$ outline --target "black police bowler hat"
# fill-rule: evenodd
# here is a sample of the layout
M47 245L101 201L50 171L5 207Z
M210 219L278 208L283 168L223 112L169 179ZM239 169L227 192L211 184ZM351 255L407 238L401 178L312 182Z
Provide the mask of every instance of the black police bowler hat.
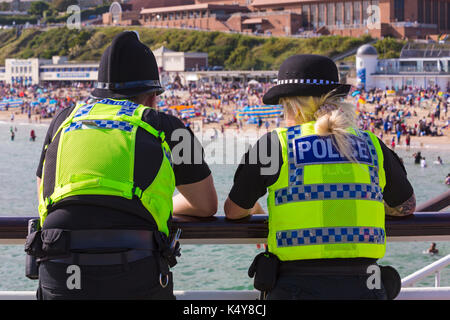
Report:
M115 98L122 99L131 97L148 92L154 92L158 95L164 92L160 82L158 68L155 57L151 50L139 40L137 32L131 31L125 31L117 35L113 40L111 45L106 49L101 58L98 74L98 81L95 85L95 88L90 95L95 98Z
M333 94L342 95L347 95L352 85L343 84L339 83L338 69L333 61L326 57L318 55L295 55L286 59L281 65L278 73L278 77L276 85L267 91L263 98L263 103L271 105L278 104L281 97L298 96L321 96L333 90Z

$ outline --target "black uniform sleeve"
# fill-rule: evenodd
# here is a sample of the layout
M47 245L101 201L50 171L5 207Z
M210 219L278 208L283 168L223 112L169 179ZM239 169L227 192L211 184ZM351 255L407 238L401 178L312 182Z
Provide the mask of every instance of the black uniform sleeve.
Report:
M395 207L402 204L412 196L414 191L410 183L407 178L407 172L401 160L395 152L390 149L379 139L384 158L384 166L386 178L386 184L383 193L384 202L391 207Z
M161 128L165 133L167 142L172 152L173 168L177 186L199 182L207 177L212 173L204 159L204 152L203 147L190 128L186 128L181 120L173 116L162 113L159 113L161 121Z
M236 204L245 209L249 209L253 207L257 200L267 192L267 188L277 181L283 161L281 149L281 145L275 132L271 132L266 134L259 139L258 142L245 153L236 171L234 178L234 183L228 197Z
M42 178L43 163L45 158L46 151L46 147L51 143L53 136L55 132L66 118L68 117L73 109L74 108L65 108L60 111L57 114L52 120L50 124L45 137L43 146L40 159L36 173L36 177Z

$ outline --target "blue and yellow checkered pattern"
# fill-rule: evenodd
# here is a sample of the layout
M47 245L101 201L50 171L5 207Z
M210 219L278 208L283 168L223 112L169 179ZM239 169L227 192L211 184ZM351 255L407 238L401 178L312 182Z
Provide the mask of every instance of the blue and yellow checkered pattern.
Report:
M281 189L275 191L275 204L278 205L293 202L303 201L326 200L349 199L371 200L378 201L382 201L383 197L380 186L369 184L346 184L317 184L294 186Z
M117 115L121 115L124 114L129 116L133 116L133 115L135 111L139 106L140 105L133 105L131 106L122 106L122 108L118 111Z
M285 247L311 245L331 244L350 243L361 243L384 244L385 240L385 233L382 228L370 227L327 227L323 228L317 228L301 229L280 231L276 233L277 247Z
M65 132L82 129L118 129L124 131L131 132L134 126L129 123L124 121L102 120L85 120L83 121L72 122L69 127L65 129Z
M295 152L293 143L295 139L301 138L301 126L297 126L289 127L287 130L288 154L289 168L289 185L303 185L303 167L297 167L295 164L295 155L294 157Z
M76 112L73 118L84 116L88 114L90 114L89 113L94 105L95 104L88 104L81 106Z

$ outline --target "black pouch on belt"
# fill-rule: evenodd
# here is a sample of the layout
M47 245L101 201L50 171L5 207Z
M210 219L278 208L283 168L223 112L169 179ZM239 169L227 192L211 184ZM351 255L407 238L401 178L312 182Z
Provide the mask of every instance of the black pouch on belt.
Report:
M387 296L388 300L392 300L396 298L399 293L401 289L401 278L399 274L396 269L390 266L378 266L380 267L381 275L381 280L386 291Z
M26 256L25 269L25 274L27 278L34 280L38 279L38 270L37 257L42 257L46 254L42 250L42 244L40 226L40 219L32 219L28 221L28 234L25 245L24 249L27 254Z
M249 277L254 278L254 285L255 289L265 292L269 292L275 285L277 280L279 264L279 260L277 256L269 252L264 252L257 255L254 259L248 271Z
M42 249L47 257L61 256L70 255L70 231L61 229L55 229L46 229L41 231Z

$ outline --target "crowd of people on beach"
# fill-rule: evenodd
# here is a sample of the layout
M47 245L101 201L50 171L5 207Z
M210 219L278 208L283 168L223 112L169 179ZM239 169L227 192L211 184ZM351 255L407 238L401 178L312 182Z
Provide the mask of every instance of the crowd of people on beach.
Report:
M360 127L365 130L378 131L378 135L381 139L388 134L393 134L390 145L393 149L397 145L401 144L403 136L406 147L410 146L412 136L444 136L444 129L448 129L449 121L447 114L450 103L449 92L449 88L444 92L437 87L430 87L425 89L408 87L405 87L400 90L397 90L393 96L387 92L395 90L371 90L363 99L363 107L358 105L359 113L358 118ZM371 102L374 106L373 111L365 110L364 105ZM407 120L413 117L421 119L413 123ZM420 112L423 116L418 116Z
M73 106L80 101L86 101L89 96L89 91L92 87L92 83L85 83L81 82L75 83L50 83L43 85L38 85L26 86L4 84L0 82L0 111L5 111L10 113L10 119L12 123L18 114L26 114L29 122L39 123L44 119L52 118L59 110Z
M356 105L357 123L361 129L373 131L393 149L402 144L409 149L413 137L434 136L443 136L449 128L450 89L443 90L434 86L426 88L405 87L395 90L393 88L377 89L365 92L356 88L345 98ZM218 138L218 129L223 135L226 128L238 131L253 128L269 130L283 125L283 116L276 116L264 118L260 117L250 123L249 118L237 117L237 112L248 106L263 106L262 97L273 84L254 82L246 86L236 82L204 83L182 87L179 81L169 84L164 94L159 97L158 108L163 111L179 117L189 127L195 131L200 131L199 120L205 129L212 125L215 133L210 140ZM60 82L23 87L19 85L0 84L0 111L10 112L10 122L14 122L17 115L26 114L29 123L39 123L44 119L50 119L62 109L73 106L77 103L89 101L89 94L93 86L93 82L64 83ZM417 151L414 155L415 162L423 168L427 167L427 160ZM21 105L11 106L7 101L22 101ZM17 130L11 127L11 142L15 138ZM34 142L37 136L32 129L29 139ZM450 173L445 180L446 185L450 185ZM433 164L442 164L442 159L438 158ZM189 107L190 113L185 113L183 107Z
M448 109L450 104L450 89L443 90L437 86L425 88L405 87L395 90L389 88L372 90L368 92L356 89L346 98L357 106L357 117L358 125L361 129L370 130L378 135L380 139L392 135L389 145L393 148L403 143L406 147L410 147L412 137L427 136L442 136L449 127ZM192 120L199 121L206 125L212 124L223 132L225 128L231 128L239 130L253 127L270 129L282 125L283 120L282 116L264 117L259 117L250 124L249 118L237 117L237 111L248 106L263 106L262 97L273 83L260 83L254 80L251 84L244 86L237 82L203 83L182 87L180 83L176 82L168 84L165 93L161 95L157 107L182 119L187 126L191 126ZM25 87L17 85L0 84L0 110L11 112L11 123L17 114L27 114L29 122L39 122L43 119L51 118L61 109L73 106L77 103L88 101L90 92L93 86L92 82L78 83L50 83ZM18 106L14 107L8 105L8 101L13 101L19 99L24 102ZM184 113L182 108L177 108L173 106L189 106L191 111L189 114Z

